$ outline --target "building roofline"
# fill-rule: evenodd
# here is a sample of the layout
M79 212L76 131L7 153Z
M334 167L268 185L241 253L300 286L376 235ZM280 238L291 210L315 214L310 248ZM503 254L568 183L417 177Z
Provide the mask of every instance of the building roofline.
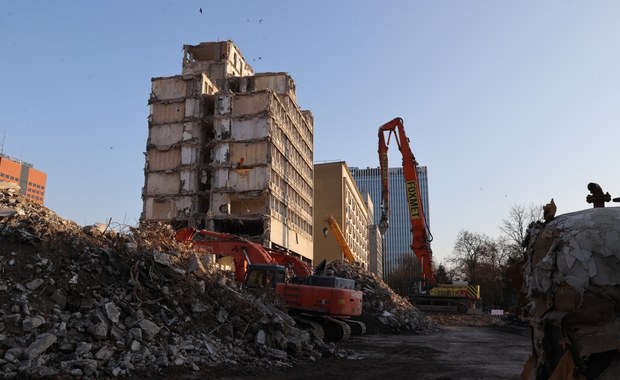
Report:
M33 167L33 165L32 164L27 162L10 156L2 153L0 153L0 158L6 158L10 160L20 164L27 167Z

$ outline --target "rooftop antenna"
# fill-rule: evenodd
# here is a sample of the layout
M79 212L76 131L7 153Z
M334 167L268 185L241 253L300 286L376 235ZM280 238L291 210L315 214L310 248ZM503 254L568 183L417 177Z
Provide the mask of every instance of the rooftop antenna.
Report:
M0 155L2 155L3 154L4 146L6 135L6 130L4 130L3 133L2 144L1 142L0 149Z

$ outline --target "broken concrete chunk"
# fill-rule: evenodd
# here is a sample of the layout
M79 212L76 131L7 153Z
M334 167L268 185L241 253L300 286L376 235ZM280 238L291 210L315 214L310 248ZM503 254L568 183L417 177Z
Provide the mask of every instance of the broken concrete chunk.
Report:
M165 266L169 267L172 265L170 257L168 254L159 252L160 251L154 251L153 253L153 257L156 262Z
M28 332L32 331L45 323L45 319L43 317L39 316L34 316L36 317L29 318L25 318L22 322L22 326L24 331Z
M45 282L43 279L35 279L27 283L26 284L26 288L30 290L35 290Z
M264 345L266 342L266 334L264 330L259 330L255 338L255 343L259 345Z
M59 289L55 291L54 291L52 295L50 297L62 311L66 308L67 302L67 298Z
M137 327L129 330L130 335L136 340L138 341L142 341L142 329Z
M110 321L114 323L118 323L119 322L120 312L119 308L112 302L109 302L104 305L106 315Z
M14 215L17 214L17 210L14 208L4 207L0 207L0 217L9 217Z
M226 321L228 316L228 312L223 308L220 308L217 314L217 316L216 318L219 323L222 324Z
M206 270L202 262L199 257L196 253L192 253L189 258L188 261L188 271L192 273L201 274L205 274Z
M130 349L133 353L134 352L138 351L141 347L141 343L139 341L135 340L133 340L130 345Z
M105 322L100 322L96 324L95 324L90 327L89 332L95 337L101 339L107 337L108 333L108 327Z
M203 313L211 309L210 308L207 304L199 301L192 304L191 307L192 313L197 314Z
M147 319L144 319L138 323L143 332L143 336L145 340L150 341L159 333L160 329L160 327L156 324Z
M30 359L36 358L37 357L44 352L55 343L57 339L56 336L50 333L44 333L39 335L36 339L25 351L25 355Z
M75 351L77 355L81 357L82 356L90 352L92 348L92 344L85 342L79 342L77 346Z

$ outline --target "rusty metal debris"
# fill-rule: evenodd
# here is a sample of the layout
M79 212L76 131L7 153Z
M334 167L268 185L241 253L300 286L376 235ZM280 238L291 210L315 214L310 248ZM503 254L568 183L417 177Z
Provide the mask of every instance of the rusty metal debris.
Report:
M555 203L553 198L552 198L549 203L543 206L543 218L545 222L550 222L554 218L557 211L557 207Z

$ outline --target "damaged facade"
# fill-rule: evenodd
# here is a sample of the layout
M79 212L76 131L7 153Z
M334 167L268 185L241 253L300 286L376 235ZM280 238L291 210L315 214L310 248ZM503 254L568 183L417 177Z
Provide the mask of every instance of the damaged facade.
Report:
M182 75L152 79L148 138L147 142L142 221L169 221L178 226L188 226L241 235L266 246L284 248L308 261L312 260L313 172L313 118L309 111L300 110L296 102L295 83L287 73L255 73L232 41L185 45Z

